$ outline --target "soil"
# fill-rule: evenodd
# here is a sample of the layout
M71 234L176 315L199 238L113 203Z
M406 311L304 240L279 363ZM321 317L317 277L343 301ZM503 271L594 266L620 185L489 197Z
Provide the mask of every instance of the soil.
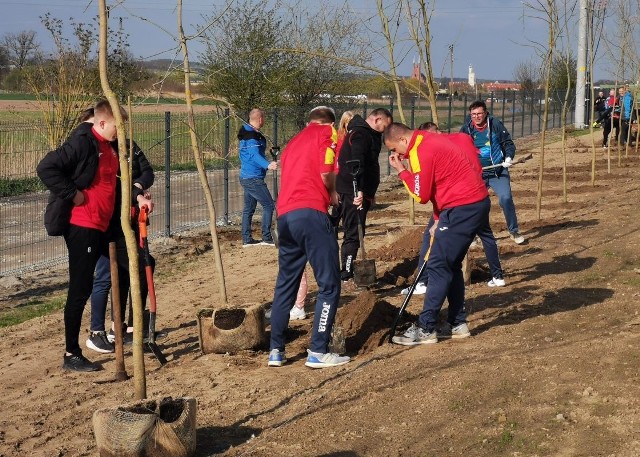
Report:
M145 355L147 396L151 398L190 396L197 398L197 455L252 456L601 456L634 457L640 455L640 318L637 305L640 288L640 236L636 199L639 195L638 155L634 150L618 164L617 151L612 149L611 172L607 172L607 151L596 149L597 180L592 186L588 135L572 142L567 154L567 200L563 199L562 153L557 143L546 148L541 214L538 219L536 197L540 159L536 137L520 140L518 154L535 153L531 161L512 167L512 183L521 229L527 243L517 246L508 238L502 214L494 195L491 222L497 237L507 283L505 288L488 288L489 272L482 250L470 250L473 268L466 294L472 338L410 348L386 344L386 333L402 302L400 291L412 278L423 230L430 213L428 206L416 206L416 226L408 223L408 197L394 176L382 184L367 232L368 255L377 261L378 281L371 289L344 288L337 317L353 362L333 369L313 370L304 366L311 319L291 322L287 348L289 363L280 368L267 368L267 347L230 354L200 354L196 314L201 308L222 306L211 241L202 233L153 241L151 249L157 258L158 327L169 334L158 342L169 363L161 367L152 354ZM62 311L0 330L0 456L97 456L91 419L94 411L133 401L134 381L100 383L115 378L114 356L85 350L85 355L102 365L103 371L85 374L62 372L63 330ZM221 230L221 244L229 304L243 306L271 302L277 269L277 250L264 246L243 249L237 226ZM18 307L38 297L47 299L65 293L65 269L2 279L0 307ZM420 311L423 297L412 297L407 322ZM317 291L310 273L309 314ZM125 348L127 373L134 374L130 348ZM83 346L89 317L87 311L80 342Z

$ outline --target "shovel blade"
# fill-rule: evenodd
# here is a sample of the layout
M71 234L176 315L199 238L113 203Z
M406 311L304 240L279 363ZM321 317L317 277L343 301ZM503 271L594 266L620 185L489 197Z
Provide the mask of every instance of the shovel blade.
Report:
M370 286L376 282L376 273L375 260L371 259L364 260L358 260L354 262L354 282L359 286Z
M154 355L161 365L165 365L167 363L167 359L161 351L157 344L154 342L150 342L146 344L148 347Z

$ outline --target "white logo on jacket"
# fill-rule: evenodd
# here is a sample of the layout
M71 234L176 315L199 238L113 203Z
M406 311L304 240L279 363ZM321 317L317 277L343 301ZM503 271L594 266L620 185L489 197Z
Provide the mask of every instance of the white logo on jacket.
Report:
M419 176L417 173L414 178L414 193L415 195L419 195L420 193L420 181Z

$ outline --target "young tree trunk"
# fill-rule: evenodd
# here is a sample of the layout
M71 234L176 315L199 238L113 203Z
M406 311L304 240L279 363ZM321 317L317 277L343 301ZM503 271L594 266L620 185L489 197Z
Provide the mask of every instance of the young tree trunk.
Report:
M99 41L99 70L102 89L110 105L117 123L117 131L122 194L121 217L121 225L125 238L129 261L130 283L134 314L133 352L135 399L140 400L146 398L146 380L143 347L143 314L139 275L137 242L130 224L131 180L127 158L126 135L124 123L117 97L110 87L107 75L107 15L106 0L99 0L99 24L100 28Z
M209 185L196 133L190 77L191 72L188 51L187 42L182 23L182 0L178 0L177 22L180 46L183 54L183 64L185 96L191 145L198 172L199 177L206 201L209 215L209 226L211 235L217 274L218 278L220 299L223 305L228 304L225 279L222 260L216 226L216 212L211 189Z

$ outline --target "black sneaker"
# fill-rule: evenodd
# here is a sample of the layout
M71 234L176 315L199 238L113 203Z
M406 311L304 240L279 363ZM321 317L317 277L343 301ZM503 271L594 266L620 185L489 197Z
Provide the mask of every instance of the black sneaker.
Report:
M246 247L262 245L262 242L254 239L252 239L246 242L243 242L243 248Z
M105 331L99 331L95 332L90 332L90 336L86 341L86 347L100 353L114 353L115 349L112 343L108 339Z
M353 273L352 271L344 270L340 272L341 280L343 281L347 281L353 278Z
M64 355L64 360L62 368L65 370L83 372L91 372L100 370L102 368L100 366L92 362L87 359L81 354Z

